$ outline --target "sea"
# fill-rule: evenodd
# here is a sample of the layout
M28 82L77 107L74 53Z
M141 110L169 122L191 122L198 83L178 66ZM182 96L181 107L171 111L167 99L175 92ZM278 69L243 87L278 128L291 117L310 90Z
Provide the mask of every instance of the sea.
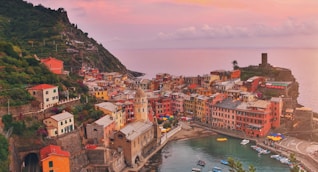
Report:
M116 50L111 52L130 70L146 73L143 78L153 79L157 73L168 73L175 76L194 76L207 74L214 70L233 70L232 61L237 60L238 66L245 67L251 65L257 65L261 63L261 53L267 53L268 59L268 63L275 67L282 67L291 69L292 73L300 84L298 102L303 105L312 109L318 113L318 49L304 48L230 48L226 49L149 49L127 50ZM231 138L226 142L221 143L216 141L216 137L221 137L217 135L216 136L169 142L164 148L153 156L145 167L146 171L170 172L189 171L196 166L196 162L200 159L206 161L206 165L201 171L211 171L212 167L217 166L223 169L223 171L229 171L228 167L221 164L220 160L228 157L232 157L236 160L240 161L246 170L251 163L258 172L289 172L288 166L270 158L269 155L259 155L248 145L242 146L239 139Z
M143 78L153 79L157 73L168 73L177 76L194 76L207 74L214 70L232 70L233 68L232 62L235 60L238 62L238 66L245 67L251 65L257 65L261 63L261 53L267 53L268 59L268 63L275 67L282 67L291 69L292 73L300 84L298 102L304 106L311 108L316 112L318 112L318 49L312 48L231 48L223 49L219 48L199 49L191 49L151 49L117 50L111 52L129 69L135 71L142 72L146 74Z
M256 144L251 142L246 145L241 145L239 139L228 137L227 142L219 142L215 139L218 137L225 137L218 135L212 135L214 136L186 140L182 140L170 142L160 151L152 157L141 171L176 172L190 172L194 168L200 168L202 172L212 171L212 167L218 167L222 169L222 171L229 171L230 168L226 165L221 164L220 160L226 160L230 157L237 161L241 162L244 169L248 170L250 165L254 166L257 172L290 172L288 165L284 164L277 160L269 157L273 154L258 154L255 150L251 148L251 145ZM197 165L198 159L203 161L207 164L203 167Z

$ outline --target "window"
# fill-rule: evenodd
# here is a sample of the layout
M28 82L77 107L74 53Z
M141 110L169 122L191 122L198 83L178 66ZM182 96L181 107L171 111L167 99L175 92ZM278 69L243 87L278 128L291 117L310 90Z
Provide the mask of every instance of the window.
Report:
M47 98L46 101L47 103L49 100L49 98Z
M45 94L48 94L48 91L46 91Z
M60 125L63 125L63 122L61 120Z
M56 93L56 89L55 90L54 88L53 93Z
M61 133L63 133L63 129L61 129Z
M53 161L49 161L49 166L50 168L53 167Z
M54 172L54 170L49 170L49 172Z

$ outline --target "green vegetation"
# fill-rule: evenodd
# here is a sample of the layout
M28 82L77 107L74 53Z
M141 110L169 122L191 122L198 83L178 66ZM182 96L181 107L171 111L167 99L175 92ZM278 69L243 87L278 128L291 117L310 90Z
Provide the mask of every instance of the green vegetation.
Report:
M229 166L231 169L228 171L233 172L256 172L256 170L254 166L252 165L250 165L248 171L244 170L244 169L241 162L240 161L236 161L231 157L228 158ZM289 158L293 166L290 171L291 172L305 172L302 170L300 170L299 165L298 167L299 163L298 160L296 158L294 153L291 153Z
M9 172L9 157L8 159L9 152L8 148L9 144L7 139L1 134L0 135L0 146L1 144L0 149L0 172Z
M51 56L63 60L65 69L71 71L76 71L81 67L83 62L96 67L103 71L117 71L125 73L128 70L121 64L119 60L106 50L102 45L97 43L94 39L88 37L88 34L77 28L77 24L71 24L68 19L67 12L62 8L55 10L45 7L41 5L35 6L22 0L0 0L0 41L10 42L21 47L22 56L29 55L36 55L40 58L45 58ZM67 52L67 49L72 49L77 51L77 53Z
M256 172L256 170L254 166L252 165L250 165L248 171L244 170L244 169L241 162L239 161L235 161L233 158L229 157L228 159L229 165L231 169L228 171L233 172Z

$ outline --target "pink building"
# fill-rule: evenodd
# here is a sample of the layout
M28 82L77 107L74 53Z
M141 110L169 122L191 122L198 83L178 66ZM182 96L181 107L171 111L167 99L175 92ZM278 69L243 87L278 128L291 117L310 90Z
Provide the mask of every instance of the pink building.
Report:
M228 129L234 130L236 127L236 107L241 104L241 101L235 100L234 100L231 98L227 98L223 100L218 102L214 105L212 105L212 126L214 127Z
M127 101L123 103L125 108L124 107L126 115L126 119L127 123L133 122L135 118L134 113L134 109L133 102L131 101Z
M183 99L181 98L175 98L177 99L172 99L171 102L171 111L173 115L178 115L183 114Z

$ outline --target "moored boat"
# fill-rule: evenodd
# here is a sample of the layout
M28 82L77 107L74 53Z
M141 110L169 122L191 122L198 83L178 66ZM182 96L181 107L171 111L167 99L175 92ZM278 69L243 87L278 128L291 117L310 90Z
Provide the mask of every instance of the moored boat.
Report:
M213 167L212 170L212 172L222 172L222 168L218 167Z
M200 160L197 162L197 165L204 167L206 163L204 162L206 161Z
M240 144L245 145L249 143L251 141L247 139L243 139Z
M192 172L201 172L201 169L199 168L192 168Z
M217 138L217 141L222 142L227 141L227 138Z
M226 160L220 160L221 164L225 165L229 165L229 162Z

